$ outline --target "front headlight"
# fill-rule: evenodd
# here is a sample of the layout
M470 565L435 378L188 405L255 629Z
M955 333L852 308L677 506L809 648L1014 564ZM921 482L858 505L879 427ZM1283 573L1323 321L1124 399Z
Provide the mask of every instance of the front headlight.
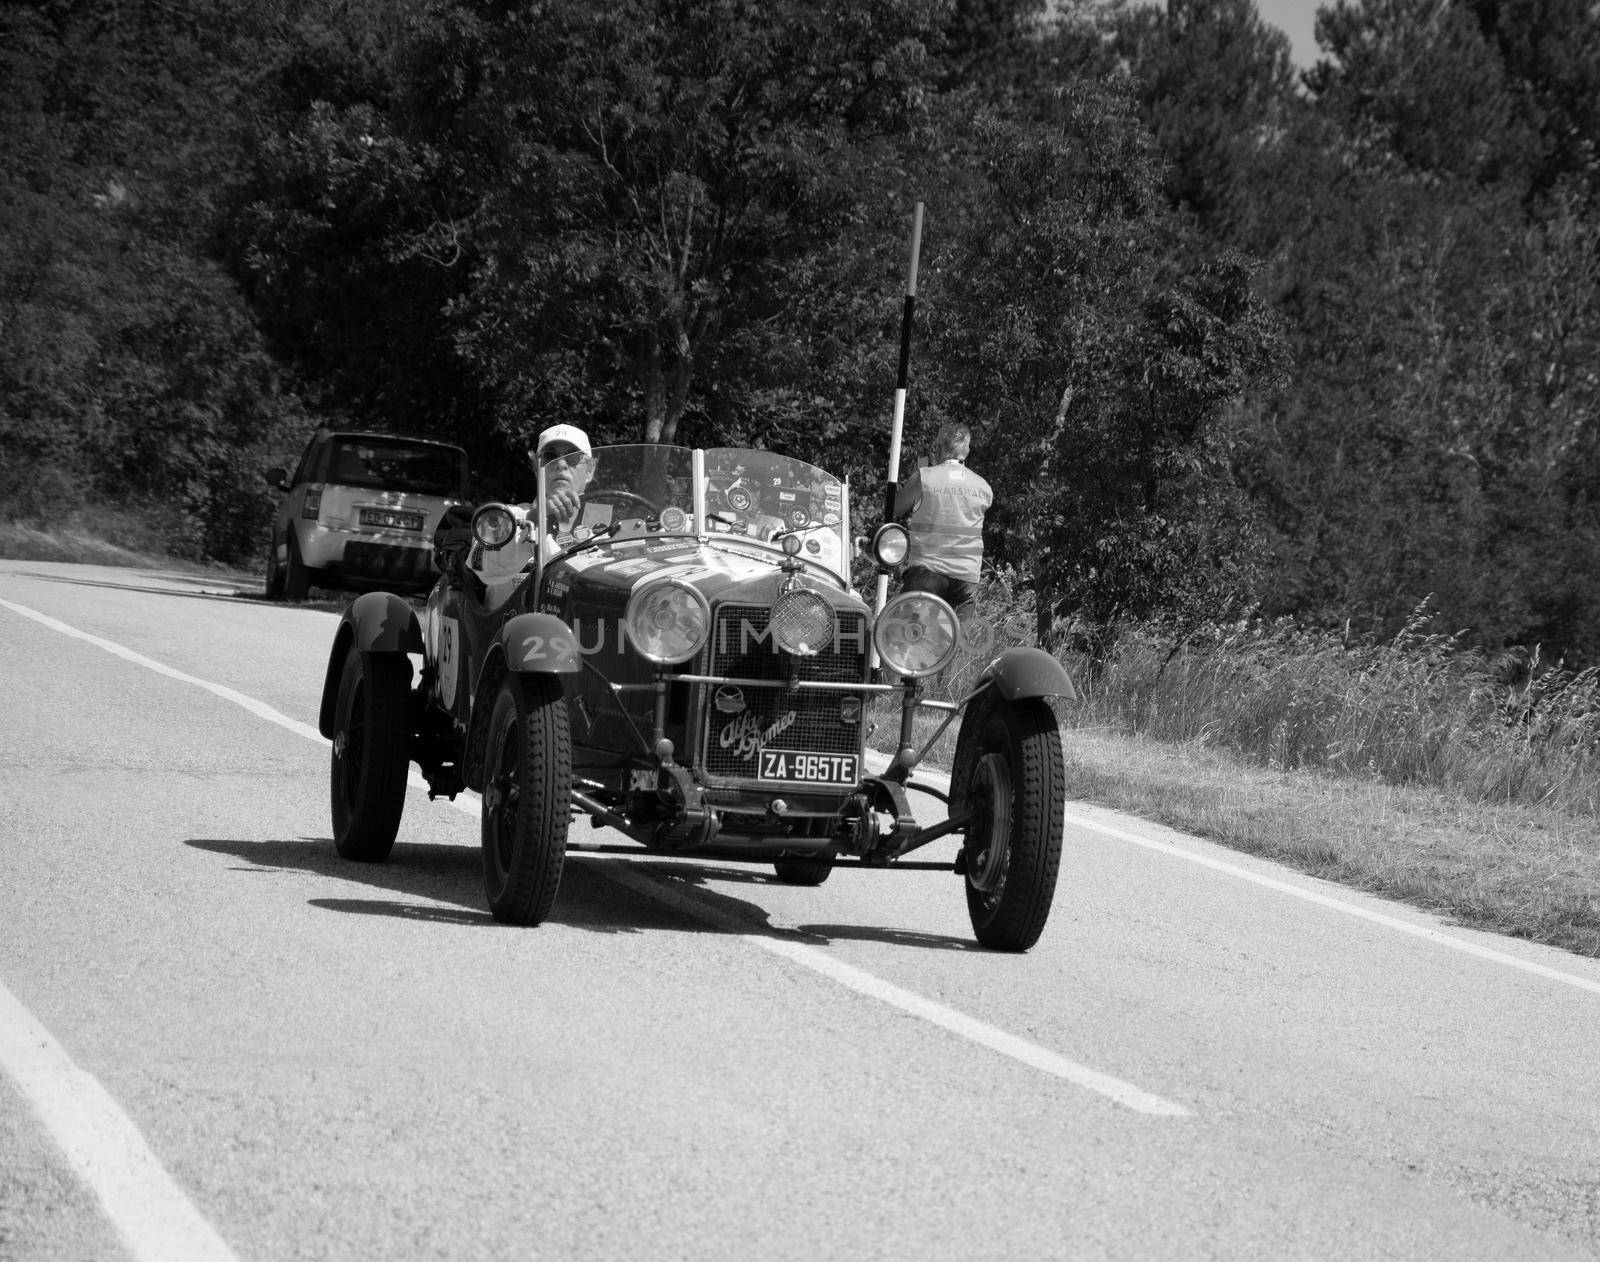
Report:
M472 531L475 539L486 548L491 550L501 548L514 537L518 524L517 518L507 506L496 502L482 506L474 514L472 520Z
M709 638L711 612L705 599L694 587L668 578L637 589L629 600L624 617L627 634L639 652L652 661L663 664L682 663L697 654Z
M782 593L773 605L770 616L770 625L775 643L783 651L802 657L815 655L831 645L835 632L834 612L829 602L816 592L801 588L795 588Z
M923 592L906 592L896 597L885 606L874 627L874 643L883 664L902 676L919 677L936 673L950 661L957 649L960 632L958 619L950 605L937 596Z
M898 565L905 559L909 545L909 538L906 529L897 522L885 522L877 529L872 538L872 555L880 566L891 568Z

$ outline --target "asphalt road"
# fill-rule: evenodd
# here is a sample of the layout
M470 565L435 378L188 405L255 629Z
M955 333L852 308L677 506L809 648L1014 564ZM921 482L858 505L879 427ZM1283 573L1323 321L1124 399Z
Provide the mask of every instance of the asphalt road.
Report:
M483 904L472 809L411 793L394 858L376 868L341 863L329 842L326 746L312 729L335 614L241 598L225 578L0 561L0 1257L7 1262L90 1259L657 1258L1561 1258L1600 1255L1600 964L1457 927L1111 813L1070 803L1064 868L1052 920L1034 951L1010 958L974 947L957 879L946 874L838 872L820 889L792 889L739 864L575 855L549 923L531 931L494 925ZM580 823L578 842L609 839Z

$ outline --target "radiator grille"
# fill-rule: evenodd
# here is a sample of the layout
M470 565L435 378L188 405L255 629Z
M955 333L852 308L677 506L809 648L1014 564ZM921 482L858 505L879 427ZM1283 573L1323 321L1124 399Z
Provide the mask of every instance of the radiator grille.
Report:
M755 778L759 764L757 750L762 747L826 754L853 754L859 749L866 708L864 693L853 691L811 691L744 687L737 694L712 686L708 700L701 766L710 777ZM786 680L793 659L773 647L769 632L769 609L762 605L725 605L716 611L710 648L709 673L736 678ZM839 629L831 645L815 656L799 659L799 680L836 683L861 683L866 675L868 637L865 615L858 610L838 610ZM732 709L736 699L743 708Z

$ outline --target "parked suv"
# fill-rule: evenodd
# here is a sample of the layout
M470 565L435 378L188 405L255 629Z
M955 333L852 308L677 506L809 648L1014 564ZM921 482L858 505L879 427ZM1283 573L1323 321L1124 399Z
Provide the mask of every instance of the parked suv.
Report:
M274 513L266 572L266 595L272 599L303 600L312 584L415 592L428 589L439 575L433 559L432 537L447 508L465 502L467 467L466 452L458 446L414 436L318 428L291 477L281 466L265 471L267 484L286 493Z

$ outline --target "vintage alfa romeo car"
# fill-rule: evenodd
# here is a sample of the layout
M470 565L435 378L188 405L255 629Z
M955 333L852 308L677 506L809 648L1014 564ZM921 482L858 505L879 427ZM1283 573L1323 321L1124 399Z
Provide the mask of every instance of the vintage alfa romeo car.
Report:
M441 576L421 611L397 595L373 591L348 606L332 644L320 709L320 730L330 741L334 844L348 860L387 859L401 822L410 762L417 764L433 795L482 792L482 866L488 905L496 920L535 925L549 914L560 885L572 816L581 812L630 840L608 848L771 864L781 882L817 886L837 867L938 868L960 875L976 939L990 948L1022 952L1035 943L1049 915L1061 852L1065 777L1059 728L1048 698L1076 696L1061 663L1039 649L1011 648L992 657L968 696L954 703L928 698L924 684L960 652L960 627L950 606L931 594L901 593L877 612L851 586L852 561L891 567L904 555L904 529L887 522L867 544L851 541L848 487L819 468L775 452L633 444L595 449L580 513L562 532L505 504L487 504L437 541ZM721 493L736 477L756 486L811 487L819 520L800 527L756 497ZM886 771L869 771L866 741L881 697L897 702L898 740ZM948 794L914 775L930 743L959 721ZM926 863L905 856L952 834L962 839L953 861ZM910 791L931 795L942 806L937 823L919 824L908 804ZM917 746L918 712L934 715L933 729ZM546 470L539 469L536 504L545 504Z

